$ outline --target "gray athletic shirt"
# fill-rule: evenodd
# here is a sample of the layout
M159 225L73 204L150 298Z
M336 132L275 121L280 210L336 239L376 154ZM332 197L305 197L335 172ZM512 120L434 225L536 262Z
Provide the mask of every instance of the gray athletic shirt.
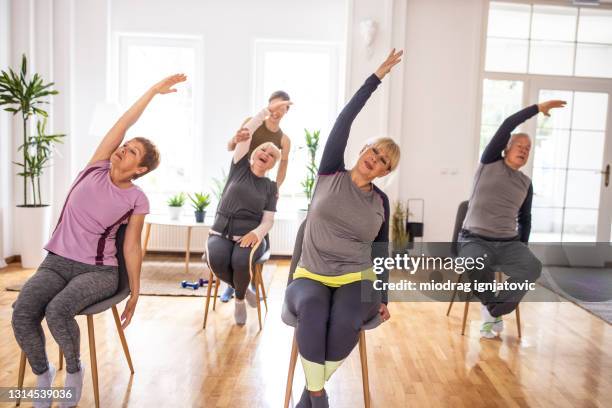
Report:
M538 114L538 105L532 105L510 116L504 121L483 152L480 164L476 173L463 228L475 234L494 239L507 239L519 237L522 242L527 243L529 239L531 224L531 212L533 189L530 178L518 170L514 170L505 163L502 153L511 138L511 132L524 121Z
M236 163L232 162L225 187L217 210L217 214L212 229L225 237L241 236L247 234L259 225L263 216L263 211L276 211L277 195L277 184L266 177L258 177L250 170L249 156L246 155Z
M479 235L494 238L512 238L517 236L517 213L525 200L531 184L530 178L518 170L511 169L502 159L489 164L480 163L476 174L468 210L464 224L464 228Z
M385 221L385 215L382 196L375 190L367 192L357 187L351 179L350 172L341 171L331 175L319 175L317 184L309 210L304 236L300 266L311 272L326 276L336 276L365 270L372 267L372 244Z

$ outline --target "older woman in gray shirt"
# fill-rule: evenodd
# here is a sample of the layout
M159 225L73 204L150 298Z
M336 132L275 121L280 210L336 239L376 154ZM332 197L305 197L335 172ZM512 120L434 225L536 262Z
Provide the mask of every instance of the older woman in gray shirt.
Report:
M317 183L306 221L301 258L286 290L285 301L290 311L297 316L296 338L306 378L306 387L296 408L329 407L324 385L356 345L362 324L380 314L383 321L389 319L386 291L376 291L373 283L379 279L373 272L372 256L386 256L385 250L378 254L373 250L387 247L389 226L389 204L386 194L372 183L374 179L388 174L397 167L400 155L399 146L390 138L375 139L362 148L357 164L351 169L345 169L344 156L352 123L382 79L400 60L402 53L393 50L384 63L365 82L340 113L328 137L319 168ZM380 278L384 282L388 277L384 273Z
M257 302L255 293L248 289L250 278L249 265L250 253L254 245L261 241L253 258L259 257L267 248L264 238L273 225L277 199L277 184L266 177L267 172L272 169L280 157L280 152L272 142L264 143L255 148L251 154L247 155L253 132L262 124L266 117L278 110L286 108L292 102L286 101L276 101L250 119L239 132L246 136L235 148L226 184L217 211L216 217L207 242L207 250L210 267L218 278L232 286L236 291L236 297L234 317L237 325L243 325L246 321L246 309L244 301L245 297L250 306L255 307Z

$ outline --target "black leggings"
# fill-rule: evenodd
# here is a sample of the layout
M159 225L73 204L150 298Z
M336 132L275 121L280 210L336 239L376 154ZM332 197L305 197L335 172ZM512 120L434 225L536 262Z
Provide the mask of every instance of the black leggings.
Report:
M244 297L251 278L250 276L249 259L252 247L240 247L240 243L225 238L217 235L209 235L207 243L208 259L212 270L217 277L231 286L236 289L236 298L242 300ZM257 259L266 251L267 247L266 241L262 240L253 257L253 261Z
M290 311L297 316L296 334L299 351L302 357L314 363L323 364L327 361L340 361L346 358L358 342L359 334L363 324L377 315L380 305L380 292L373 289L373 283L368 280L359 281L336 288L329 287L317 281L303 278L298 278L291 282L286 291L286 302Z

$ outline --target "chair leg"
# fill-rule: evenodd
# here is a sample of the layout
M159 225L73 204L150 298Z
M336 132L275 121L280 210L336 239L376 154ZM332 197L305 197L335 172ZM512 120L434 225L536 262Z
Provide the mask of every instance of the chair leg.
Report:
M450 302L446 315L447 316L449 316L450 312L457 294L457 288L459 283L460 283L462 275L458 275L457 283L456 284Z
M469 308L471 296L471 294L468 294L468 296L465 302L463 317L462 324L462 329L461 334L464 335L467 321L467 319Z
M60 347L59 352L59 370L62 370L63 368L63 363L64 359L63 352Z
M369 378L368 372L367 355L366 340L365 335L365 331L361 330L359 336L359 348L361 360L362 375L363 387L364 403L366 408L370 408Z
M520 312L519 305L517 305L516 310L515 308L517 327L518 333L518 337L521 338L522 336L521 327Z
M95 404L96 408L99 408L100 404L99 397L99 388L98 379L97 362L96 353L95 338L93 316L91 315L87 315L87 320L89 340L89 344L92 376Z
M291 352L287 380L285 396L284 404L284 408L288 408L289 404L292 394L292 386L296 364L298 355L298 351L296 335L294 330L294 333Z
M26 356L25 354L22 350L20 356L20 361L18 375L17 388L19 389L23 388L24 376L25 376ZM21 398L18 398L16 402L16 406L20 406Z
M134 374L134 370L129 350L128 346L118 313L116 305L112 306L112 310L117 329L127 362L130 370L132 374Z
M263 265L259 263L258 268L258 279L261 289L263 299L266 311L268 313L267 297L264 284L263 277Z
M214 279L215 289L214 288L213 303L213 311L217 310L216 309L216 301L218 296L218 292L220 284L220 279L217 278L213 275L212 279Z
M208 313L210 301L212 287L214 280L214 275L211 270L209 279L209 283L207 286L207 291L205 303L205 309L203 325L203 329L207 328L206 327Z
M258 316L259 326L260 332L262 329L261 310L260 294L260 287L256 280L255 288L256 290L256 295L257 303L256 301L257 307L257 312Z

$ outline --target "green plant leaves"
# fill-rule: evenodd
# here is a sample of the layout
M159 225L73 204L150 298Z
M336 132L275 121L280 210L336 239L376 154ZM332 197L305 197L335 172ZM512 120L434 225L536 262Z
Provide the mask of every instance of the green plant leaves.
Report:
M192 195L188 195L192 203L192 207L197 211L202 211L210 205L210 195L208 194L198 193L194 193L195 197L195 199Z
M5 106L4 110L13 114L21 113L23 125L23 144L17 148L23 155L22 163L15 163L24 169L18 175L31 180L34 203L41 205L40 188L40 177L50 160L56 143L62 143L63 134L47 135L45 130L48 113L39 106L50 103L46 98L59 92L51 89L53 82L45 84L42 77L38 73L34 73L31 78L28 78L28 59L23 53L19 73L10 68L6 71L0 71L0 106ZM37 134L33 136L27 136L27 121L32 117L43 117L43 122L37 121ZM26 192L27 184L24 179L24 205L28 205Z

